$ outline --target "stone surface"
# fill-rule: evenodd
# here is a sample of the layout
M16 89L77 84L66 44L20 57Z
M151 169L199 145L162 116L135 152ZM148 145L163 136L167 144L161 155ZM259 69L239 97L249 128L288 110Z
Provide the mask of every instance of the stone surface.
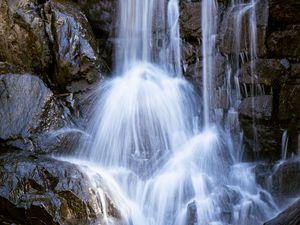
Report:
M293 84L284 84L282 88L281 87L279 102L279 119L284 120L294 118L300 118L300 84L295 84L291 83Z
M271 193L277 197L289 197L291 198L298 197L300 193L300 181L299 183L300 177L300 161L296 159L291 159L291 160L284 162L281 164L279 164L272 175L271 180Z
M255 59L257 60L250 61L242 65L242 72L240 77L239 78L240 83L253 84L251 83L262 84L272 87L276 86L277 84L285 82L287 80L288 72L289 74L290 65L288 60L285 61L274 59ZM251 75L254 71L255 75ZM284 61L285 63L283 66Z
M100 0L102 1L96 0L72 0L79 5L87 17L95 35L97 39L97 43L99 48L99 54L105 62L104 69L105 72L109 72L112 71L113 61L112 63L113 57L113 51L114 39L117 33L115 28L117 23L115 20L117 14L118 6L118 1L114 0Z
M267 43L267 44L269 51L269 55L275 56L278 57L286 57L295 58L300 57L300 48L299 44L300 40L300 25L292 25L287 27L286 26L285 30L281 30L272 32L268 38Z
M14 146L22 149L33 150L34 146L33 137L42 133L59 127L63 125L63 108L56 102L53 94L38 77L28 74L4 74L6 75L0 75L0 143L2 144Z
M282 25L300 23L299 10L300 12L300 2L297 0L273 0L271 1L270 2L270 10L269 8L270 15L270 19L274 25Z
M98 47L91 27L86 17L79 7L71 1L51 0L45 4L44 8L48 24L47 30L52 42L56 65L56 69L53 80L58 84L60 88L73 92L85 90L89 84L101 78L101 67L103 64L98 54Z
M272 100L273 100L271 95L266 95L264 96L249 97L244 99L243 100L239 107L239 112L241 116L249 117L251 118L268 120L271 118L272 114Z
M20 152L10 153L0 155L0 172L1 176L0 183L0 217L3 221L7 221L11 224L38 224L57 225L98 224L103 222L103 207L101 203L96 191L92 186L87 176L81 171L79 167L70 163L57 160L43 156L38 156L30 153ZM107 215L116 222L121 219L119 212L110 200L110 196L106 193L105 198L107 202Z
M290 206L284 210L274 218L271 220L263 224L266 225L296 225L300 224L300 200L298 200Z
M40 4L34 0L24 0L20 1L10 0L1 0L0 5L0 62L9 65L4 72L0 68L0 72L5 73L29 72L43 75L47 80L46 74L49 70L52 63L51 49L49 47L49 42L45 28L45 23L40 14Z

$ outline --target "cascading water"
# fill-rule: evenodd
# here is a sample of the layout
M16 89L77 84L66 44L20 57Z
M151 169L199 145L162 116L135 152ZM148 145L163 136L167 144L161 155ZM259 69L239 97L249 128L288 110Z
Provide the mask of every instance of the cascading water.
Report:
M138 225L188 225L193 224L204 225L211 224L256 225L270 217L275 207L270 196L256 185L252 169L252 165L237 163L231 139L226 137L224 132L211 122L210 112L212 97L211 77L213 73L217 7L215 1L203 0L202 8L204 81L203 95L204 103L204 131L200 130L194 122L199 113L198 107L199 99L191 85L181 77L179 23L178 25L179 13L178 0L171 0L164 4L159 0L120 0L119 11L120 27L116 50L116 75L113 79L105 81L99 88L98 94L99 98L94 110L94 115L88 130L90 139L80 145L77 157L87 159L85 163L77 162L89 174L90 179L97 179L95 173L99 173L115 198L124 219L123 224ZM106 206L102 191L99 194L102 203L105 224L115 224L106 217ZM159 23L159 28L153 25Z

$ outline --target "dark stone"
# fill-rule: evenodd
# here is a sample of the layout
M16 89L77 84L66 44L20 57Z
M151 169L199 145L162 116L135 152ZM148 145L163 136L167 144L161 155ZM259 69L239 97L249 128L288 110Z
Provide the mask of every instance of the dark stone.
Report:
M240 77L239 78L240 83L244 84L250 84L254 83L259 84L263 84L270 87L272 86L273 87L280 83L283 83L286 79L287 81L287 76L289 73L288 69L289 69L289 61L285 59L286 60L268 59L257 59L253 61L250 61L242 65L242 72ZM252 74L254 70L254 75L252 75ZM287 69L286 67L287 65L288 67Z
M268 95L264 95L266 96L261 96L251 97L243 99L239 107L239 114L246 117L258 119L268 120L271 118L272 112L272 96Z
M52 57L48 39L45 29L45 23L43 19L40 15L40 6L37 1L32 0L14 1L2 0L0 4L0 61L2 65L6 64L6 68L0 71L2 73L21 73L28 72L42 75L47 80L46 75L49 70L52 63Z
M257 184L261 185L263 188L267 190L269 187L269 177L271 177L272 173L273 164L265 162L260 162L262 163L257 164L255 168L255 176Z
M57 160L43 156L39 156L24 152L15 152L0 155L0 172L1 176L0 183L0 218L6 221L12 222L16 224L45 224L54 225L97 224L102 223L103 215L103 208L96 190L91 184L88 177L82 172L79 167L70 163ZM108 207L107 212L109 217L117 222L121 218L119 212L115 207L108 194L104 192Z
M0 76L0 145L13 146L22 149L33 150L35 145L34 137L43 133L45 133L63 126L65 118L63 114L63 107L58 102L51 91L45 86L42 80L35 76L28 74L6 74Z
M276 25L280 25L293 24L300 23L299 10L300 12L300 2L297 0L271 0L270 3L269 11L270 17L270 21Z
M279 104L279 119L284 120L294 118L300 118L300 84L296 84L292 83L293 84L284 84L281 89L280 91Z
M195 2L181 1L181 8L180 27L181 37L184 39L197 39L195 40L202 38L201 35L201 3L199 2Z
M49 24L48 25L47 30L53 46L56 64L56 70L54 74L54 81L58 84L61 89L65 89L71 92L78 92L87 89L89 84L101 78L101 74L103 63L98 54L98 47L90 25L86 17L79 7L73 2L57 0L53 0L46 3L44 7L45 13Z
M283 30L275 31L270 34L267 41L267 45L269 50L269 55L277 57L282 57L284 58L289 57L293 59L300 57L300 44L299 46L300 38L300 25L292 25L287 27Z
M243 130L245 147L244 160L255 160L259 159L259 160L263 159L272 161L280 159L281 155L281 151L280 147L281 145L282 131L280 125L272 120L257 120L250 118L240 116L240 123Z
M277 197L284 197L284 198L288 197L292 198L294 197L298 197L300 193L300 181L299 183L300 177L300 161L296 159L292 159L290 160L282 163L278 165L274 172L272 176L271 186L271 190L270 190L273 195Z
M115 0L103 0L105 1L92 0L86 1L88 0L74 0L80 7L85 13L94 31L96 36L102 38L106 37L106 38L110 37L114 34L115 26L115 22L114 20L117 12L117 1Z
M98 41L99 50L99 54L106 63L107 68L104 69L110 71L113 64L112 62L113 56L113 41L116 34L116 23L115 19L117 14L118 5L118 1L114 0L104 0L100 1L96 0L73 0L77 3L84 12L87 17L96 37Z
M266 225L299 225L300 223L300 200L297 200L296 202L284 210L274 218L271 220L263 224Z
M250 10L246 11L240 19L240 31L237 30L238 20L238 15L241 11L242 7L245 7L241 4L237 4L237 5L225 8L225 12L220 21L220 24L218 30L218 44L221 53L226 55L235 54L240 55L238 54L242 53L248 57L250 53L251 46L250 23ZM262 0L256 4L255 12L257 16L256 19L257 51L257 55L261 57L265 56L267 51L265 44L266 35L268 20L268 15L267 11L268 7L268 1ZM236 35L238 31L239 35L239 41L237 40ZM239 44L239 52L236 52L237 48L236 48Z

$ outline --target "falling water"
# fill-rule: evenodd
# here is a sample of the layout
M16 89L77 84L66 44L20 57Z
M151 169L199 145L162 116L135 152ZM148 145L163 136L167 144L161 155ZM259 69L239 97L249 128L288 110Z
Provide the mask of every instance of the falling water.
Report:
M116 201L123 218L123 224L134 225L188 225L192 224L203 225L211 224L256 225L271 217L275 207L269 194L256 185L253 173L253 165L237 163L232 141L218 125L214 125L209 117L212 98L211 76L213 75L217 6L215 1L203 0L203 52L204 108L203 119L206 129L199 129L199 124L195 122L199 116L199 98L193 87L181 76L179 23L179 11L178 0L170 0L167 5L158 0L119 0L119 34L116 46L116 57L115 76L105 81L95 93L97 99L88 131L90 138L79 146L77 157L86 161L75 161L87 173L98 191L103 208L104 224L115 224L108 217L103 190L109 192ZM103 181L106 185L106 190L98 187Z
M203 94L204 116L204 126L207 127L209 126L209 117L212 98L213 98L212 93L213 93L211 85L211 78L214 73L213 69L214 67L215 52L216 32L217 7L216 0L202 0L202 27L203 49L202 48L203 56Z

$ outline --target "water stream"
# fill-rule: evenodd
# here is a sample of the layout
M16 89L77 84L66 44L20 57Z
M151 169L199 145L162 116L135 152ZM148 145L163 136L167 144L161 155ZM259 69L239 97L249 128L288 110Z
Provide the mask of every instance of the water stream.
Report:
M229 132L210 117L213 98L213 90L211 82L214 67L217 12L217 2L210 0L203 0L202 5L203 57L203 112L201 112L199 93L182 77L180 49L181 45L179 27L179 0L162 1L158 0L119 0L119 32L116 47L115 75L101 84L97 91L97 100L91 121L88 127L89 140L81 143L78 149L75 162L86 172L95 184L100 177L109 189L123 217L121 224L136 225L228 225L255 225L260 224L275 213L276 207L270 195L256 184L253 172L254 164L241 163ZM108 217L103 190L99 188L99 194L103 206L104 224L116 224Z

